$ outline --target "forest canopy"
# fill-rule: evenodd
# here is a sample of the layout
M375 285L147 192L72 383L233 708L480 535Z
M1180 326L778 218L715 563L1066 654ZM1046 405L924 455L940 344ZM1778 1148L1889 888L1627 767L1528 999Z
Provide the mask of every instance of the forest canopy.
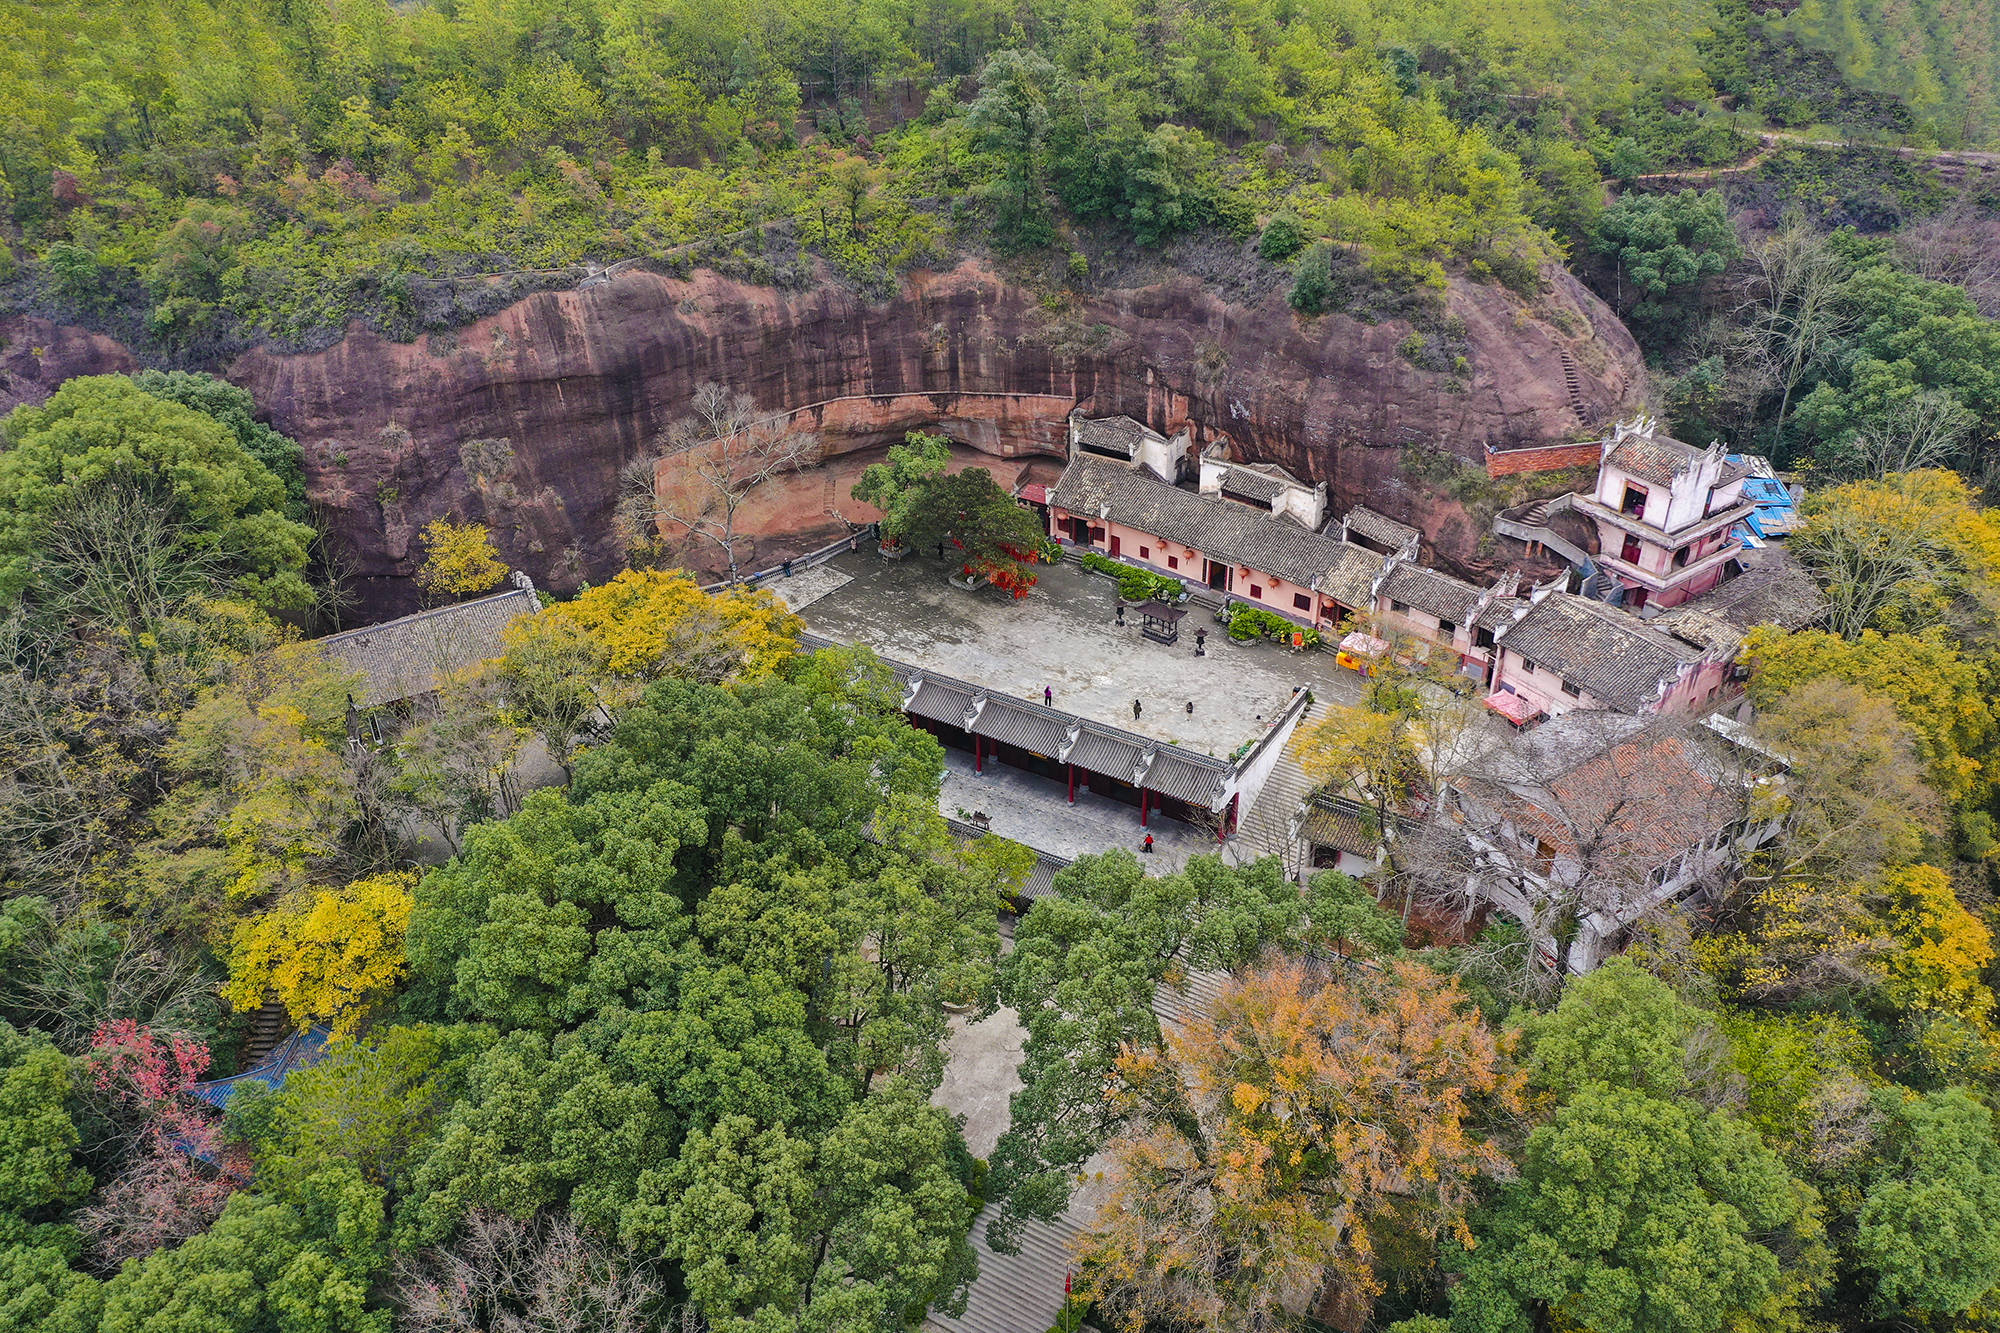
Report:
M1770 23L1692 0L1618 6L1248 5L1154 13L1122 1L1018 9L972 0L914 9L878 3L670 5L594 0L511 4L137 0L119 5L8 2L0 15L0 205L24 263L5 262L17 300L113 328L161 355L195 363L259 339L316 344L360 314L396 336L452 327L539 284L571 282L582 263L712 264L762 282L802 281L814 255L864 287L969 246L1055 248L1086 273L1085 233L1102 226L1150 245L1206 227L1243 238L1280 215L1318 240L1363 247L1379 280L1406 290L1464 270L1528 290L1557 245L1587 241L1600 176L1740 156L1749 141L1702 108L1719 91L1759 100L1731 71L1757 68ZM1954 135L1982 133L1980 85L1939 83L1938 63L1890 40L1854 42L1855 18L1809 6L1787 23L1887 79Z

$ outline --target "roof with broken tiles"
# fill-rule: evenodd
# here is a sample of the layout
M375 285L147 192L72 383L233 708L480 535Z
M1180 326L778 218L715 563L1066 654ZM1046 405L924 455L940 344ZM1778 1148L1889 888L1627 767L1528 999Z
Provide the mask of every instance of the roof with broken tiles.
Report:
M1356 506L1347 512L1343 520L1349 533L1383 544L1394 550L1401 550L1409 543L1420 538L1419 529L1362 506Z
M1690 665L1703 657L1707 650L1650 625L1620 609L1574 594L1553 592L1532 603L1520 618L1497 634L1501 647L1560 674L1611 708L1631 711L1652 702Z

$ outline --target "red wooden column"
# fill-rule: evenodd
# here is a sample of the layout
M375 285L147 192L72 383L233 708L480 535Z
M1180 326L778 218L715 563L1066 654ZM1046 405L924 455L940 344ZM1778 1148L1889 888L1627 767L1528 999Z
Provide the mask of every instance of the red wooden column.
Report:
M1148 813L1149 795L1145 787L1139 788L1141 824L1142 828L1148 826Z
M1075 800L1075 789L1076 785L1075 766L1071 764L1066 766L1068 778L1068 803L1073 805Z
M981 748L981 739L978 734L974 734L975 770L976 775L983 772Z

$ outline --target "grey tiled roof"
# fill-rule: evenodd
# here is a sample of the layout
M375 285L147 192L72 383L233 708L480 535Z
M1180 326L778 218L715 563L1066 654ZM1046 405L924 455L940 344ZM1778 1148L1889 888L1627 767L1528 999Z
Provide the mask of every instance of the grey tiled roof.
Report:
M1049 757L1058 755L1066 743L1071 724L1067 715L1001 696L988 695L985 703L970 729L972 733Z
M1637 477L1662 484L1670 484L1677 473L1687 470L1704 452L1689 444L1665 435L1632 434L1614 446L1605 461Z
M1743 633L1728 620L1712 611L1698 601L1666 610L1650 622L1653 627L1695 647L1708 651L1731 652L1742 642Z
M1332 847L1358 856L1373 857L1379 851L1382 839L1369 835L1360 815L1315 800L1306 810L1300 825L1300 834L1307 842Z
M1143 785L1149 790L1158 792L1211 809L1219 803L1231 767L1225 762L1196 755L1189 751L1160 747L1145 773Z
M1180 489L1140 471L1105 459L1080 454L1072 459L1051 496L1051 503L1080 516L1093 517L1107 509L1111 519L1195 549L1213 558L1231 561L1311 588L1342 558L1340 540L1312 532L1290 518L1268 514L1240 503Z
M1347 512L1344 520L1351 532L1399 551L1412 539L1420 537L1419 530L1362 506L1357 506Z
M1817 619L1823 607L1822 591L1814 578L1781 545L1770 545L1762 549L1741 551L1737 558L1745 567L1742 574L1721 584L1698 599L1698 605L1744 630L1768 622L1786 629L1800 629Z
M1636 711L1657 698L1664 686L1702 656L1701 651L1648 626L1622 610L1572 594L1552 593L1530 608L1521 619L1498 634L1498 642L1508 650L1555 671L1614 709Z
M1287 484L1277 477L1244 467L1231 465L1222 475L1220 489L1225 495L1238 496L1267 505L1287 489Z
M916 716L962 728L971 709L976 692L973 687L933 676L919 676L914 694L904 703L904 711Z
M355 702L365 708L425 695L436 689L442 677L503 654L503 631L518 618L539 612L540 602L530 589L513 590L333 635L316 641L327 655L363 677Z
M1447 621L1462 625L1468 622L1481 591L1471 585L1442 572L1419 565L1400 563L1383 580L1381 593L1397 601L1433 614Z
M1147 428L1132 418L1121 415L1081 421L1077 425L1077 440L1085 446L1117 452L1128 458L1136 456L1140 442L1148 432Z
M1057 874L1072 862L1066 859L1036 849L1036 864L1021 888L1019 896L1032 900L1053 895L1053 883Z
M1339 543L1337 558L1318 583L1317 589L1350 608L1365 610L1370 609L1373 582L1381 572L1384 559L1382 555L1351 543Z
M912 693L902 707L906 713L956 727L967 728L967 715L979 707L969 731L1129 783L1141 780L1148 789L1217 810L1236 770L1228 761L991 691L972 683L936 675L886 657L882 661ZM836 646L836 642L817 635L801 634L800 645L810 651Z
M1086 721L1080 725L1076 741L1064 758L1066 762L1128 783L1133 781L1144 760L1148 746L1125 734Z

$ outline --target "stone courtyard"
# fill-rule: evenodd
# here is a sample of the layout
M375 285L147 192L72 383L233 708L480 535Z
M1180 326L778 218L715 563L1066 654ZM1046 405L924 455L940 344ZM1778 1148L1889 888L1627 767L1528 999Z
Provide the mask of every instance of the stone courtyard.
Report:
M941 563L923 554L895 562L865 550L850 552L795 577L796 592L781 579L767 585L795 607L813 632L840 642L864 643L887 658L1038 703L1050 687L1055 708L1221 758L1260 736L1301 685L1330 703L1358 701L1361 681L1322 651L1297 652L1270 642L1232 643L1208 609L1191 603L1178 644L1168 647L1143 638L1136 611L1127 610L1125 626L1116 625L1116 585L1071 563L1038 567L1041 583L1019 601L990 588L968 593L948 585ZM1195 656L1195 629L1207 630L1206 656Z

